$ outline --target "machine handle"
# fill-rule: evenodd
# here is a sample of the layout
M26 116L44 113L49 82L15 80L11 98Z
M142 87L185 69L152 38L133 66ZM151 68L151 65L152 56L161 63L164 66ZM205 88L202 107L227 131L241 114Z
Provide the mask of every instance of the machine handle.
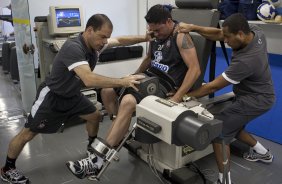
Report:
M162 129L163 128L159 125L151 121L144 117L138 117L137 120L137 125L144 128L145 129L155 134L159 133Z
M32 43L29 47L26 43L23 45L23 51L26 55L27 54L29 53L34 54L34 50L35 48L33 44Z

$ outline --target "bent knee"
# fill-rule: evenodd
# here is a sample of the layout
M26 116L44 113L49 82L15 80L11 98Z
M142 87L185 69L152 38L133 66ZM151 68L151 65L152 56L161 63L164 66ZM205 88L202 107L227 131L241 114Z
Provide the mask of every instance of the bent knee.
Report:
M137 103L136 99L132 95L128 94L129 95L125 95L122 99L120 105L120 106L134 108L136 107Z
M29 128L25 128L19 133L18 137L19 135L19 137L22 141L27 142L33 139L37 134L38 133L32 132Z
M111 95L111 96L115 95L115 92L113 88L105 88L101 89L101 95L107 97L105 96Z
M90 114L86 115L81 115L80 117L88 122L91 122L96 123L101 121L102 119L102 115L100 111L96 110L96 111Z

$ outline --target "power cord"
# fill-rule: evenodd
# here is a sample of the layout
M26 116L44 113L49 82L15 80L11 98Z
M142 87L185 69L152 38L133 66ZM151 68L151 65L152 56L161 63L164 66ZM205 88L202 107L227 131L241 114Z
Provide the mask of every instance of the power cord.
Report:
M147 161L150 168L153 173L159 180L162 184L170 184L170 182L169 182L165 179L163 177L158 171L156 167L153 155L154 151L153 146L152 144L149 144L148 152Z

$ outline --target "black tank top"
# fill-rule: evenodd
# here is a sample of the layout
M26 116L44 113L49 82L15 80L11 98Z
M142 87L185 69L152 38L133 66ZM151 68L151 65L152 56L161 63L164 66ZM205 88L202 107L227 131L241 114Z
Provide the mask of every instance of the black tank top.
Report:
M174 79L177 86L175 87L180 87L188 69L181 56L178 48L176 40L178 33L174 33L176 34L172 34L165 40L156 40L151 42L151 67L154 67L165 72Z

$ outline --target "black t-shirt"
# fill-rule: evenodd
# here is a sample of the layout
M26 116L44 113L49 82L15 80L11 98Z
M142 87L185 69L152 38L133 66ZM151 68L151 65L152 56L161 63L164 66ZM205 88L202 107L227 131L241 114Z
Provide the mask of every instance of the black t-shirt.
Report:
M46 84L50 89L54 93L61 96L66 97L71 97L80 94L81 87L85 87L84 83L81 80L76 74L73 69L78 66L88 64L92 71L95 67L98 59L98 52L89 50L86 45L81 34L77 37L68 39L62 47L56 56L54 60L52 70L50 75L46 79Z

